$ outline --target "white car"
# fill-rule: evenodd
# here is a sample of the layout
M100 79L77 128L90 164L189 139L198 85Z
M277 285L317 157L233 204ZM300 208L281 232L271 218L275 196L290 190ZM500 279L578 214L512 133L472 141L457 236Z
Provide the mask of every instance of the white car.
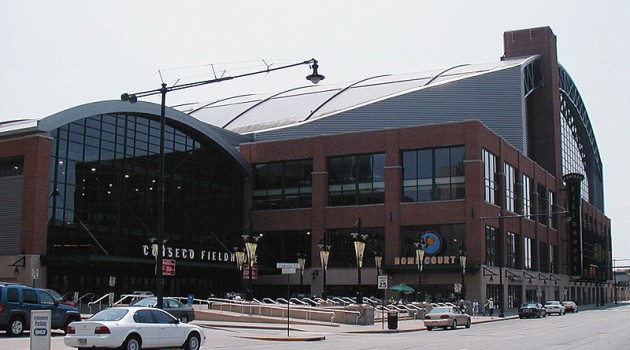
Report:
M94 348L119 348L125 350L135 350L151 348L180 348L188 350L199 350L206 340L204 332L201 327L181 322L168 313L160 309L145 307L115 307L100 311L85 321L69 323L64 340L66 346L75 347L83 349Z
M565 307L561 302L557 301L548 301L544 306L545 309L547 314L554 314L563 315L566 313L565 308Z

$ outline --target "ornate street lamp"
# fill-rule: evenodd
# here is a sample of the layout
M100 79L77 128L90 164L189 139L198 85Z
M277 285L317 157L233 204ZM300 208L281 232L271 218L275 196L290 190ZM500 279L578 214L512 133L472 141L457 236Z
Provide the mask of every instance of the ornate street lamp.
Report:
M465 300L466 294L465 280L466 264L467 257L466 255L466 251L464 248L463 241L462 243L459 250L458 250L461 268L462 269L461 280L461 292L460 292L462 301L463 300Z
M297 254L298 259L297 259L299 267L300 273L300 289L302 288L303 284L303 274L305 269L306 259L306 254L298 253Z
M322 298L325 302L327 299L327 284L326 280L328 264L329 260L330 253L332 246L324 244L323 238L318 245L320 249L320 258L323 271L323 281L322 294Z
M164 185L165 169L165 134L166 112L166 95L168 92L186 89L234 79L249 76L266 73L273 71L294 67L301 65L309 65L314 71L305 78L315 84L324 79L324 76L317 72L318 66L318 62L315 58L308 60L288 65L271 68L268 65L267 69L233 76L228 76L207 80L171 86L169 88L166 83L161 83L161 88L134 93L122 93L121 100L125 102L136 103L139 98L161 94L160 125L159 165L157 182L158 191L157 227L156 238L157 242L163 241L164 231L165 187ZM164 256L163 252L160 248L156 257L156 286L157 308L163 309L164 283L164 278L162 268Z
M238 247L234 247L236 263L239 270L240 271L244 270L243 269L243 265L245 260L245 251Z
M252 301L253 299L252 278L253 276L253 266L256 259L256 252L258 241L261 236L251 236L248 234L244 234L246 235L242 235L243 239L245 242L245 246L247 254L249 273L248 283L248 287L246 291L246 301Z
M376 250L372 253L374 253L375 263L377 275L377 279L380 274L382 268L383 252L379 250Z
M422 289L422 273L423 269L424 259L426 244L424 238L420 237L418 242L413 243L416 247L416 258L418 270L418 281L419 279L418 287L418 291L416 295L416 301L420 302L424 302L424 295Z
M354 240L354 245L356 257L357 264L358 278L358 289L356 297L356 304L363 304L363 297L361 289L362 282L361 279L361 271L363 263L363 260L366 243L365 241L368 235L363 235L358 232L351 233Z

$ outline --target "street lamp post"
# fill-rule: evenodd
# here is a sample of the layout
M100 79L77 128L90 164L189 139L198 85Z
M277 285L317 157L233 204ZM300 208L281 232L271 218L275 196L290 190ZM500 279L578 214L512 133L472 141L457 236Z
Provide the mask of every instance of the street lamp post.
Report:
M323 271L323 281L322 294L322 298L325 302L327 299L327 280L326 282L328 263L329 261L330 251L332 247L331 245L325 245L323 238L318 245L320 249L320 258Z
M298 258L297 259L299 267L300 273L300 292L302 292L303 280L303 274L305 269L306 259L306 254L299 253L297 254Z
M362 285L361 278L361 273L365 248L367 235L363 235L359 232L354 232L351 234L354 240L354 245L357 263L358 290L356 297L356 304L363 304L363 297L361 289Z
M294 67L301 65L309 65L314 71L305 78L315 84L317 84L326 77L318 73L318 61L313 58L308 60L288 65L257 71L233 76L229 76L167 87L167 84L162 83L160 88L134 93L124 93L120 96L122 101L127 101L131 103L136 103L138 98L161 94L160 122L160 135L159 158L158 182L157 186L158 190L157 228L156 237L158 244L163 241L164 235L164 219L165 193L164 189L165 159L165 132L166 110L166 95L168 92L206 85L248 76L272 72L278 70ZM156 307L163 308L164 285L164 278L162 268L164 258L162 249L159 249L156 262L157 275L156 276L156 291L157 303Z
M246 291L246 301L253 301L252 277L253 279L253 266L256 259L256 255L257 243L260 236L251 236L248 234L244 234L246 235L242 235L243 239L245 242L245 246L247 254L249 272L248 281L248 287Z
M464 248L463 243L458 251L459 253L460 263L462 271L461 276L461 300L465 300L466 294L465 280L466 266L466 259L467 261L466 251Z
M418 291L416 294L416 302L424 302L424 296L422 290L422 276L423 266L425 251L426 244L424 239L420 237L419 242L413 243L416 247L416 258L418 270Z
M375 250L374 253L375 263L376 269L376 271L377 279L380 274L382 266L383 254L383 252L379 250Z

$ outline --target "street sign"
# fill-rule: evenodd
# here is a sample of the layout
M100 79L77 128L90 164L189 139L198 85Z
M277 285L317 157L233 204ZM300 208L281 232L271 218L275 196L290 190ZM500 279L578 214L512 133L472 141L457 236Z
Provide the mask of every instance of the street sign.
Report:
M277 263L277 268L280 269L291 269L291 268L295 269L299 269L299 263Z
M164 276L175 276L176 260L174 259L163 259L162 270L163 277Z
M292 274L296 273L297 270L294 268L283 268L282 270L282 274Z
M109 287L115 287L116 283L116 277L112 276L110 276L109 279Z
M378 276L378 289L381 290L386 290L388 287L388 276L386 275L382 275Z
M31 342L30 347L31 350L47 350L51 349L51 336L52 310L32 310L31 313L30 328L31 326L30 339Z

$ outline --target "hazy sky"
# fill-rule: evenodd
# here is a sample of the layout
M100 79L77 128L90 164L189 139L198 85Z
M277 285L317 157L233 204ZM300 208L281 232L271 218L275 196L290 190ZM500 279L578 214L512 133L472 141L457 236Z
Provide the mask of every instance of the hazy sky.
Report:
M169 84L209 79L222 74L235 75L264 68L264 62L273 66L297 62L314 57L320 61L320 72L327 77L321 84L346 82L382 74L406 73L445 68L458 64L496 62L503 53L502 33L506 31L549 25L557 36L559 60L576 83L588 110L604 165L606 214L612 219L614 259L630 258L630 187L625 179L630 170L624 151L630 150L628 113L629 89L630 0L585 1L580 0L480 1L417 0L305 1L292 0L272 1L162 1L152 0L116 1L27 1L0 0L0 121L39 118L85 103L118 98L121 93L159 88L162 79ZM303 79L309 68L305 66L168 94L167 105L207 101L238 94L277 91L311 83Z

